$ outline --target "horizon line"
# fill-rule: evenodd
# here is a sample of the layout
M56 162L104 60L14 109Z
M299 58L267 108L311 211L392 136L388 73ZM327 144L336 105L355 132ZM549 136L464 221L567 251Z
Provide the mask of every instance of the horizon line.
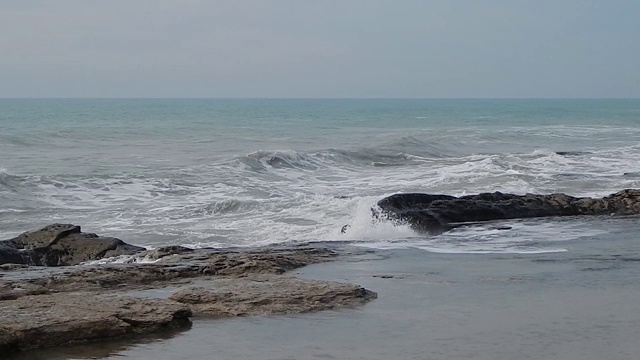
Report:
M639 100L640 97L0 97L0 100Z

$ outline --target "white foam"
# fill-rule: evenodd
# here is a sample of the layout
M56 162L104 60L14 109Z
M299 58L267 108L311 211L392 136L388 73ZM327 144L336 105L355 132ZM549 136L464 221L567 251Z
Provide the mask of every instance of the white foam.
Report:
M76 222L104 234L117 235L139 244L182 244L201 247L216 246L247 246L287 242L322 241L344 241L377 243L386 246L417 246L434 251L544 251L553 247L546 245L538 250L535 244L523 244L522 237L529 237L531 243L557 237L557 229L537 237L530 232L513 239L506 232L494 233L486 229L483 234L456 230L445 236L421 241L410 228L385 222L373 222L370 209L383 197L398 192L417 192L462 195L499 191L519 194L563 192L578 196L603 196L627 187L640 187L640 178L621 176L626 172L640 171L640 146L626 144L592 148L575 156L562 156L549 149L541 148L522 153L500 154L495 153L434 157L425 156L420 147L431 142L421 134L395 136L393 140L388 142L393 150L319 150L308 152L289 150L255 151L241 158L255 161L259 169L248 166L238 158L198 165L164 169L147 173L122 173L109 176L28 176L24 181L27 195L19 194L18 199L33 198L50 212L37 216L58 221ZM562 127L557 129L563 139L576 135L592 136L602 129L597 127L585 129ZM0 212L17 216L26 211L15 203ZM532 131L541 136L555 136L546 129L518 129L524 136ZM398 162L402 166L376 167L369 165L376 160ZM273 166L272 157L281 159L292 166ZM462 134L473 140L477 129L467 129ZM445 135L454 138L462 133L450 130ZM451 245L455 241L462 243L464 239L475 239L467 244ZM342 235L341 228L347 224L351 227ZM419 145L412 149L412 141ZM0 167L0 174L8 171Z
M7 208L3 209L0 209L0 213L23 213L28 212L28 210L22 209L18 209Z
M84 262L79 265L89 265L112 264L120 264L139 263L144 264L157 263L162 259L155 259L145 256L142 257L138 255L121 255L119 256L106 258Z
M435 236L427 235L418 236L414 235L399 240L385 241L359 242L357 246L367 247L379 249L401 249L414 248L436 253L465 254L532 254L562 252L567 251L567 247L559 247L557 243L564 243L583 238L597 236L607 232L604 230L588 226L586 222L574 219L529 219L525 220L504 221L497 223L488 223L470 226L460 227L443 234Z

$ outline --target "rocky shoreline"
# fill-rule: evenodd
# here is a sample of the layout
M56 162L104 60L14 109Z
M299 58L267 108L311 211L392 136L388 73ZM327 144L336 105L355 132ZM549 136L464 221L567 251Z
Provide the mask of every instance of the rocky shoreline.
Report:
M82 233L78 225L54 224L0 243L0 354L36 348L66 345L81 342L135 337L144 334L189 327L193 316L219 317L298 313L361 305L377 297L375 293L356 285L333 282L298 279L283 273L310 264L331 261L337 254L327 249L308 247L273 247L245 250L190 249L178 246L149 250L129 245L120 240ZM131 255L127 263L117 264L67 266L115 255ZM41 267L42 264L65 265L57 267Z
M307 265L332 261L338 254L327 248L308 246L275 246L251 249L193 249L177 246L149 250L128 244L120 239L82 232L79 226L67 224L55 224L0 242L0 353L11 353L29 349L67 345L81 342L133 338L146 334L189 328L192 317L227 317L272 314L300 313L361 305L376 298L377 294L358 285L296 278L284 273ZM563 194L541 195L521 195L490 193L458 197L426 194L396 194L379 201L376 216L381 219L408 224L419 232L438 233L463 224L492 220L548 216L600 215L640 215L640 190L629 189L598 199L573 197ZM98 260L118 256L121 263L95 264Z

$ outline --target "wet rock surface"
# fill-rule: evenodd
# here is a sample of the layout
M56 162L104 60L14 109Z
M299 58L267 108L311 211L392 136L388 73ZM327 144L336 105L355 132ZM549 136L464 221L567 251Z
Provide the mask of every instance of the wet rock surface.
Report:
M104 237L91 233L82 233L80 226L69 224L52 224L38 230L26 232L12 239L0 241L0 264L10 263L43 266L62 266L75 265L88 261L122 255L131 255L145 250L144 248L131 245L119 239L111 237Z
M457 197L446 195L418 194L396 194L378 201L381 212L376 215L384 219L408 224L417 231L431 233L440 233L465 223L507 219L560 216L597 215L633 215L640 214L640 190L634 189L627 189L602 198L575 197L564 194L541 195L533 194L520 195L506 194L498 192Z
M174 246L146 251L138 251L124 263L112 264L47 267L6 264L0 269L0 353L8 353L33 348L56 346L80 342L133 337L175 328L188 328L191 315L218 317L309 312L363 304L375 298L376 294L357 285L295 278L282 273L309 264L331 261L337 254L325 248L303 247L278 247L226 250L202 249L196 250ZM75 234L81 234L79 227L57 225L40 232L26 233L12 240L24 244L33 244L34 248L50 247ZM145 296L149 291L157 291L164 296Z
M361 305L377 297L375 293L356 285L323 281L304 280L286 276L276 277L262 275L246 278L241 281L234 281L207 287L188 287L172 294L169 298L180 303L189 304L194 313L203 315L220 317L231 316L245 316L250 315L300 313Z
M171 301L159 299L145 299L76 293L70 294L59 293L36 296L28 295L12 300L0 301L0 351L8 352L33 348L61 345L82 341L130 336L163 330L188 326L190 322L191 311L188 306Z

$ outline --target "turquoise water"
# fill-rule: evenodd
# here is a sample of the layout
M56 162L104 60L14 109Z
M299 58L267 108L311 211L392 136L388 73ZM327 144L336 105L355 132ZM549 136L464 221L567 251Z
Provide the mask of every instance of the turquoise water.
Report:
M0 104L0 239L53 222L79 223L87 231L116 236L145 247L179 243L190 246L249 246L281 242L342 241L381 248L414 248L435 252L492 253L565 251L564 241L601 234L605 230L588 225L588 221L512 222L513 231L503 232L481 227L462 229L436 237L420 237L407 228L372 222L371 208L379 198L398 192L425 192L458 195L489 191L549 193L562 192L582 196L601 196L626 188L640 187L640 100L404 100L380 99L352 100L114 99L1 99ZM339 232L344 224L352 224L346 235Z

